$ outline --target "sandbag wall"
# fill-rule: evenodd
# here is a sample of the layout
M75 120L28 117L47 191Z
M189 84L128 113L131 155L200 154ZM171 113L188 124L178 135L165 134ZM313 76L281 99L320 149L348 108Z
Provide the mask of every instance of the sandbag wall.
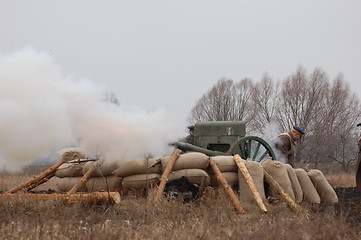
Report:
M55 173L56 180L57 191L62 192L67 192L75 186L79 182L81 178L95 163L94 161L86 161L86 156L81 149L75 148L68 148L61 150L58 154L60 159L64 161L74 161L72 162L67 162L63 164L59 167ZM114 191L121 187L121 178L116 176L111 173L119 166L115 164L104 163L104 164L97 168L89 179L83 187L78 191L83 192L91 192Z
M119 168L114 171L113 174L123 179L122 184L122 188L147 188L156 186L159 182L161 175L169 162L170 156L167 156L161 159L157 159L135 160L126 162L120 165ZM211 184L210 175L205 170L209 164L209 157L202 153L192 152L180 155L172 169L172 171L168 177L168 182L183 178L187 178L188 182L196 185L201 189Z
M266 171L286 192L295 202L299 203L320 204L318 203L333 204L338 202L337 196L334 190L320 170L311 170L307 172L303 169L294 169L291 165L276 161L269 158L261 163L253 161L243 161L254 182L257 189L264 202L266 199L266 185L264 181L264 171ZM253 202L254 198L243 176L240 172L232 156L217 156L211 158L215 163L227 181L227 182L234 190L238 190L239 196L241 202ZM214 174L210 171L213 186L218 186L218 183ZM271 197L278 198L277 193L271 191L267 194Z
M299 168L295 169L291 167L291 165L269 159L263 161L262 165L266 172L270 174L288 194L293 200L299 203L319 204L320 203L329 204L333 204L338 202L338 198L333 188L328 182L326 178L321 171L315 169L307 172L303 169ZM271 195L276 196L275 193L270 192Z
M239 196L241 202L253 202L254 198L252 193L249 188L243 176L239 171L238 167L235 162L232 156L216 156L210 158L214 161L229 185L235 190L238 190ZM263 200L264 202L266 199L264 185L264 177L262 165L258 162L252 161L243 161L247 169L251 176L258 192ZM213 186L218 186L218 183L214 174L211 170L210 172Z
M319 203L332 204L338 201L336 193L320 170L311 170L307 172L303 169L293 169L291 165L269 159L261 163L253 161L243 161L251 176L262 199L266 202L266 195L264 179L264 171L271 175L288 194L295 201L299 203ZM111 191L121 188L131 188L138 189L155 187L158 183L164 170L169 163L170 155L160 159L151 158L142 160L135 160L124 162L119 165L105 163L97 169L81 191L89 192L100 191ZM172 171L168 177L168 182L185 177L189 182L198 186L200 191L207 186L212 186L217 187L218 183L213 172L209 166L209 160L212 159L216 164L231 187L238 192L241 202L249 202L254 201L253 195L249 189L232 156L221 156L209 157L202 153L194 152L189 152L180 155L174 165ZM95 162L85 162L65 163L57 170L55 174L58 178L57 185L60 192L68 192L80 179ZM62 158L73 159L85 158L85 154L76 149L71 149L64 153L58 155ZM277 194L271 191L269 196L277 197Z

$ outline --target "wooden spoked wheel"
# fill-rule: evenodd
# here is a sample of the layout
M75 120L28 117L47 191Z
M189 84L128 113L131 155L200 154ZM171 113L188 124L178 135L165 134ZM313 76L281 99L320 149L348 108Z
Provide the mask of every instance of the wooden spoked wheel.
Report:
M275 155L272 149L268 143L264 140L258 137L252 136L247 136L242 138L241 138L234 142L227 153L227 154L232 155L239 154L242 158L243 159L248 159L254 161L261 162L270 157L274 160L275 159Z

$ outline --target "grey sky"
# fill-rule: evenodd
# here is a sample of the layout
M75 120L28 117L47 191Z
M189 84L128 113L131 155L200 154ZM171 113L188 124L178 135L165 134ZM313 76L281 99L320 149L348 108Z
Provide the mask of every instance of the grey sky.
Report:
M163 1L67 0L58 1L10 0L0 0L0 54L10 54L20 50L25 46L33 46L36 50L49 53L61 68L64 76L72 74L75 79L88 79L106 86L117 95L122 104L135 105L147 110L154 110L163 106L169 114L184 123L196 101L215 83L222 77L238 80L248 78L258 81L266 71L273 79L283 79L296 70L297 66L301 63L309 72L319 66L328 73L331 79L342 72L354 91L360 94L361 81L361 1L290 1L175 1L167 0Z

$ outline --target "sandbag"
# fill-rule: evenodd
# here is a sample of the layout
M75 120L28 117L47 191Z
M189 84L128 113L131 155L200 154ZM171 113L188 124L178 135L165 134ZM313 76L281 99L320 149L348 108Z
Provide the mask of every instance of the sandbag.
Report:
M91 176L94 177L100 177L113 175L112 172L116 170L118 167L117 163L104 161L105 162L96 168L96 169ZM92 167L98 163L95 161L90 161L86 163L83 168L83 175Z
M216 156L210 158L214 161L221 172L237 172L238 167L235 162L233 158L233 156Z
M201 169L181 169L183 170L179 170L171 172L168 177L168 182L179 179L183 177L187 178L188 181L193 184L204 187L210 185L211 181L210 177L208 174L208 173Z
M57 177L63 178L64 177L79 177L83 176L83 167L85 164L85 162L80 162L82 163L64 163L56 170L55 175Z
M153 158L149 158L149 159L138 160L134 160L121 163L117 169L113 171L113 174L120 177L127 177L132 175L145 174L161 174L161 164L157 164L153 167L149 168L148 167L155 163L156 163L157 159Z
M233 188L237 188L239 183L238 177L238 173L236 172L222 172L222 174L225 178L229 186L231 186ZM219 185L218 181L216 177L216 175L212 174L211 176L210 174L211 180L211 185L214 187L218 187Z
M81 177L64 177L62 178L56 178L56 182L57 190L60 192L67 192L70 190L80 181ZM86 190L86 186L85 185L80 189L77 191L81 192L85 192Z
M292 187L291 181L288 175L287 170L285 164L279 161L275 161L270 159L267 159L261 163L266 172L271 175L271 176L284 190L295 202L295 196ZM271 195L276 196L274 195L276 194L271 191Z
M172 169L174 171L185 169L205 169L208 167L209 163L209 157L206 155L202 153L196 152L187 152L189 153L180 154L174 165ZM171 156L168 156L161 159L162 167L163 172L168 164L168 163Z
M57 153L60 159L64 162L66 162L77 159L86 159L86 154L79 148L66 148L59 150Z
M128 176L124 178L123 177L122 186L122 187L127 188L133 188L137 189L142 188L148 188L155 187L159 182L161 175L157 174L139 174L137 175Z
M338 202L338 198L336 193L332 187L327 180L323 173L319 170L314 169L312 170L311 170L307 173L318 193L320 197L322 203L329 204L334 204Z
M299 169L294 169L295 172L299 181L300 185L302 189L303 195L303 202L311 203L312 204L316 203L320 203L321 201L320 197L317 191L307 173L304 169L298 168Z
M98 177L91 177L86 183L86 191L89 192L94 192L113 191L118 190L121 186L121 178L113 175L114 176Z
M293 168L290 164L285 164L287 171L289 177L291 181L293 192L294 190L295 197L295 201L298 203L302 202L303 198L303 192L300 184L296 174Z
M266 199L264 187L264 171L262 166L261 163L253 161L244 161L246 167L249 173L252 178L257 190L261 197L265 203ZM255 201L255 199L249 187L244 178L243 174L242 174L239 169L238 175L239 183L239 198L241 202L251 202Z

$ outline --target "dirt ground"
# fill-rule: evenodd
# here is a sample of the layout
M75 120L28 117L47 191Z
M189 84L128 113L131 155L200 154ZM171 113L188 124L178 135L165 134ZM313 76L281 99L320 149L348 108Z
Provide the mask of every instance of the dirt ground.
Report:
M335 191L340 201L336 204L335 208L337 213L345 217L348 222L356 223L360 223L361 221L361 192L358 192L356 188L354 187L350 187L346 188L335 188Z

